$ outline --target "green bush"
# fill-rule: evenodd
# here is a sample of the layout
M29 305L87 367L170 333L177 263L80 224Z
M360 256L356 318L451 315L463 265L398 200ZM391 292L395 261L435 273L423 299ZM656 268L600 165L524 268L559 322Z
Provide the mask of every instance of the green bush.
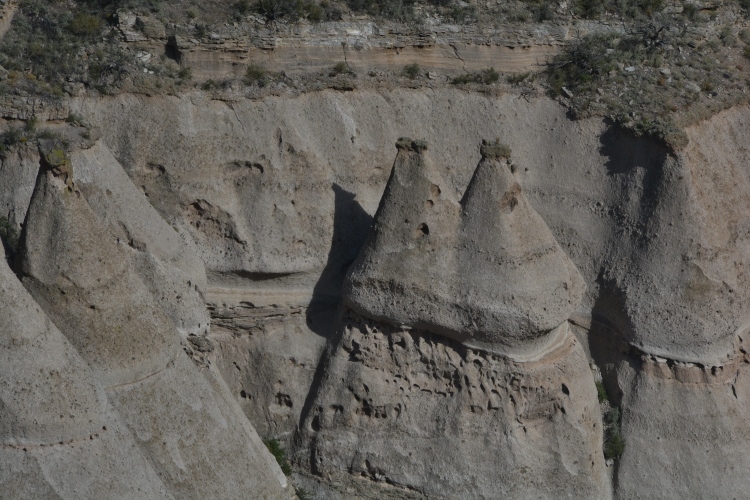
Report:
M34 132L38 123L38 119L34 116L25 121L24 130L27 132Z
M409 0L346 0L346 4L352 11L360 13L366 13L372 16L390 19L403 20L409 20L413 18L413 2Z
M256 84L260 87L264 87L267 83L267 79L266 70L262 67L251 62L247 69L243 80L246 85L250 86Z
M241 16L245 16L251 11L252 7L248 0L241 0L233 4L233 8L236 13Z
M407 65L402 69L402 75L412 80L418 77L420 73L421 69L419 65L415 63Z
M332 71L328 74L333 77L342 74L352 74L353 72L347 62L342 61L335 64L331 70Z
M24 137L23 131L19 128L11 126L5 131L0 134L0 146L12 146L22 141Z
M299 500L313 500L313 497L311 493L304 488L300 487L296 489L296 494Z
M621 457L625 447L625 442L620 431L621 416L619 408L615 407L608 411L605 417L605 421L609 426L604 437L604 448L603 450L605 459L617 459Z
M625 443L624 439L619 432L615 433L611 433L605 438L604 455L605 459L619 459L623 453L625 447Z
M455 78L452 81L453 84L460 84L475 83L487 85L497 82L499 79L499 73L493 68L489 68L478 72L465 74Z
M286 476L290 475L292 471L291 467L286 457L286 453L285 452L276 439L269 439L271 440L264 441L264 443L270 452L275 458L282 471Z
M527 73L523 73L511 75L510 74L507 78L507 82L511 84L517 84L522 82L527 79L531 76L531 72L525 72Z
M323 8L313 1L307 0L258 0L255 11L262 15L268 20L276 20L284 18L292 21L296 21L303 18L316 22L323 20L325 16L325 12Z
M102 28L102 22L97 16L81 13L74 16L67 28L75 35L83 37L92 37L99 34Z
M595 383L596 385L598 400L600 404L606 402L604 401L608 401L608 396L606 390L602 381L597 380Z
M664 8L664 0L577 0L574 4L575 11L583 17L590 19L595 19L607 12L624 18L633 19L650 18Z
M179 70L177 74L178 78L182 79L183 80L191 80L192 78L192 69L188 66L182 66Z

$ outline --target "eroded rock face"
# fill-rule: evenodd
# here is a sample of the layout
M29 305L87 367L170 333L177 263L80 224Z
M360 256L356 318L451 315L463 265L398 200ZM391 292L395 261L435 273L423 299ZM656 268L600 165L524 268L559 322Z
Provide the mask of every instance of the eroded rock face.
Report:
M44 314L8 267L0 246L0 304L4 312L0 317L0 353L2 365L0 380L0 460L0 484L4 496L15 498L172 498L166 488L108 402L104 391L87 364L55 326Z
M345 302L363 314L346 313L340 334L327 356L323 378L302 429L313 472L338 477L345 472L436 496L472 498L503 497L554 497L605 498L611 494L601 451L602 427L592 375L583 351L570 332L566 318L577 307L584 290L583 280L538 215L524 197L499 144L484 144L482 159L460 204L444 192L445 184L425 154L426 143L402 139L397 144L399 152L367 242L344 283Z
M708 497L739 498L746 495L750 484L750 479L746 473L750 465L747 449L750 438L750 425L746 417L750 398L750 360L745 353L722 366L708 367L645 356L631 364L622 364L618 371L618 380L623 392L622 406L626 409L622 417L622 431L626 440L625 449L617 468L618 495L622 498L704 498Z
M310 457L312 471L338 481L348 474L417 491L430 497L463 498L607 498L611 493L601 451L602 427L593 379L581 347L564 326L563 340L554 350L535 362L516 362L502 356L468 348L446 338L422 331L398 329L349 312L344 316L342 334L328 361L325 375L303 428L310 447L300 453Z
M484 145L480 162L460 204L454 200L442 179L423 152L427 144L404 139L398 143L399 153L375 219L373 230L360 256L351 268L344 286L345 300L348 306L369 316L396 324L422 328L451 337L468 345L516 356L535 356L554 339L550 332L563 323L578 306L585 290L583 278L559 246L549 229L526 199L505 157L498 157L499 146Z
M660 488L642 477L653 469L679 492L683 483L706 498L721 490L734 497L745 483L731 471L744 446L742 369L734 382L700 385L683 379L655 380L628 354L632 346L671 365L726 367L735 359L748 325L746 194L748 190L748 107L733 108L687 130L691 144L677 156L650 140L633 137L596 120L568 121L562 108L546 99L483 95L452 89L330 92L229 102L212 100L198 92L178 97L119 96L75 99L70 107L100 129L104 138L92 151L72 154L75 183L94 214L133 257L126 267L139 274L129 285L152 296L171 324L183 317L182 333L200 333L203 314L192 307L197 298L184 299L188 281L201 282L191 263L154 237L164 233L180 237L208 263L209 297L231 295L232 300L211 300L220 327L212 337L227 385L264 436L289 437L309 400L304 397L326 365L316 363L327 337L306 322L306 306L322 294L316 283L325 267L341 277L362 243L339 230L338 219L354 227L366 227L386 184L393 143L400 133L428 138L431 156L442 160L427 172L448 186L440 191L455 209L479 159L478 142L482 137L503 137L513 149L517 170L513 174L530 204L586 280L587 287L575 321L591 316L613 327L611 335L624 341L623 349L612 349L613 359L602 358L599 340L581 337L618 397L626 446L614 480L625 498ZM37 160L27 147L9 155L0 165L1 213L16 224L22 221L34 184ZM117 189L122 179L96 170L109 149L148 199L169 224L144 227L138 221L153 214ZM716 450L717 439L730 458L703 459L696 449ZM435 221L419 242L425 248L441 235ZM340 204L333 186L340 186L354 202ZM337 318L329 313L319 320L330 330ZM337 279L324 292L335 303ZM302 298L288 308L282 298L291 294ZM717 486L723 470L727 471L726 491ZM417 269L427 277L434 270L428 265ZM461 224L451 238L466 234ZM56 237L38 240L58 245Z
M108 399L171 494L181 498L237 498L242 497L285 498L286 482L278 467L220 380L204 377L181 351L176 326L161 306L159 294L171 293L170 282L146 284L137 271L141 252L111 234L106 226L107 217L98 217L72 179L75 164L64 170L53 168L44 161L24 224L19 264L25 286L93 370L96 379L102 382ZM146 241L145 247L160 245Z

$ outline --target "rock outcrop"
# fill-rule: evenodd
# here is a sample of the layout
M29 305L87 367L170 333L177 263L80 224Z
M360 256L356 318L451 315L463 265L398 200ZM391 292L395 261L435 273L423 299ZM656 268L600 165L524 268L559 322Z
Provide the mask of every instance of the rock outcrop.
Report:
M419 492L429 497L468 498L509 497L556 498L565 494L578 498L607 498L611 493L602 453L602 423L592 374L581 346L569 330L567 318L578 305L584 289L582 278L528 202L513 177L505 149L496 143L484 143L481 161L459 206L425 154L425 142L402 139L397 144L399 152L368 240L346 280L344 301L355 310L345 313L340 334L327 356L323 378L302 428L312 471L338 480L347 473Z
M108 401L103 388L86 362L41 310L8 267L0 245L0 302L3 312L0 316L0 360L2 367L0 378L0 457L0 487L5 498L54 498L67 499L90 498L173 498Z
M428 340L468 358L493 354L520 374L525 366L541 370L544 362L571 342L562 329L558 338L543 332L570 310L579 347L599 366L611 403L619 408L625 451L611 469L615 494L625 497L645 496L661 487L649 479L665 477L665 488L699 497L740 496L744 483L742 450L748 446L741 358L748 325L748 233L745 208L750 179L747 107L732 108L686 130L690 142L680 153L596 119L568 120L562 107L548 99L510 94L481 94L451 87L336 91L221 101L197 91L179 96L82 96L55 108L55 116L82 115L103 139L93 149L72 153L73 181L99 224L95 239L109 238L130 277L110 286L119 293L136 290L178 343L186 334L205 350L203 374L225 401L237 400L263 437L278 437L288 447L300 420L312 424L316 415L322 427L308 434L295 456L303 456L315 442L323 474L338 474L354 455L343 437L341 454L326 447L323 437L356 429L375 439L371 426L325 416L329 403L357 411L365 390L344 384L370 369L350 358L353 343L390 357L391 347L376 347L371 330L409 336L417 346ZM426 290L449 305L460 296L488 314L456 325L452 340L435 333L439 325L404 321L402 311L413 306L383 302L381 316L363 309L340 325L335 312L342 278L360 247L389 175L393 143L402 133L428 138L433 166L423 153L420 182L441 186L441 203L405 198L414 249L403 248L402 256L432 249L395 277L474 274L469 287L454 294L442 280ZM579 271L587 287L576 309L577 288L575 277L566 280L557 252L542 253L558 265L545 265L542 256L534 259L550 282L546 288L526 290L552 302L548 311L523 309L536 302L506 300L493 287L497 270L481 271L502 249L487 241L485 227L502 225L523 213L530 226L544 229L519 233L525 238L519 248L545 248L551 237ZM503 213L476 210L476 227L462 221L472 199L463 199L480 154L475 145L483 137L502 137L513 148L515 172L485 168L475 173L488 178L502 172L494 192L476 192L474 206L499 205L514 178L524 188ZM0 159L0 214L16 226L24 219L37 175L38 154L18 145ZM59 228L59 236L37 238L38 275L66 276L76 252L60 253L81 231L58 213L33 208L42 227ZM66 318L64 300L35 290L35 297L64 334L82 345L71 332L79 317ZM356 484L375 489L378 477L420 486L422 477L404 479L378 457L380 468ZM6 98L7 116L26 118L52 109ZM471 344L471 336L502 331L485 327L506 322L502 336L490 338L492 345ZM419 409L451 413L419 391ZM214 326L205 338L203 296L211 304ZM406 366L374 365L417 380ZM378 384L379 401L396 402L386 385ZM571 308L556 291L566 282ZM577 397L574 370L566 387ZM226 379L229 392L213 374L217 367ZM510 308L493 311L488 304L505 302ZM560 411L550 432L561 433ZM418 156L411 143L401 156ZM653 375L667 366L675 375ZM157 221L145 198L166 222ZM99 250L73 245L81 254ZM27 277L28 288L45 288ZM319 362L327 341L332 351ZM115 394L107 389L109 403L114 408ZM115 320L101 322L109 332ZM456 242L476 239L464 248Z
M75 164L68 157L58 158L59 145L40 147L42 164L25 222L19 254L19 267L25 286L90 367L94 378L101 383L112 406L134 436L141 450L172 495L182 498L238 498L242 497L285 498L286 479L221 382L208 373L204 377L181 350L177 326L160 305L164 298L158 295L171 293L171 282L147 284L136 270L139 266L139 252L108 231L108 216L98 217L74 181ZM159 244L147 241L144 248L168 247L164 240Z
M452 199L450 190L423 153L427 146L419 141L402 140L397 144L400 150L378 211L372 232L361 254L351 268L344 285L345 301L349 307L370 317L405 326L426 329L459 340L464 344L511 356L538 356L557 336L551 333L563 323L579 305L585 288L583 278L559 246L549 229L527 200L512 173L507 153L497 144L485 143L482 147L482 158L460 204Z

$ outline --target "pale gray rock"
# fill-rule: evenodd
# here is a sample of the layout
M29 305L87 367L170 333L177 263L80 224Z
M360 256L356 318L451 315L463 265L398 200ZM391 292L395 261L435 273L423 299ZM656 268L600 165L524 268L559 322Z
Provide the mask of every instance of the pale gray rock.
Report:
M154 470L108 403L105 392L86 363L67 340L41 310L8 267L0 245L0 304L4 313L0 316L0 362L2 369L0 376L0 456L0 487L5 498L54 498L67 499L92 498L172 498Z
M305 446L299 450L300 459L307 460L312 471L333 482L345 481L348 474L434 498L610 498L611 492L602 454L602 427L593 377L580 346L564 324L563 341L540 360L519 363L505 357L464 347L459 343L426 332L402 330L383 323L374 322L350 312L344 316L341 336L328 357L324 376L302 428Z
M24 284L48 315L91 366L98 380L107 387L134 382L163 369L179 352L176 332L171 321L155 302L142 280L132 270L132 253L124 243L118 243L106 231L67 174L55 175L52 170L43 168L38 177L35 191L26 217L19 256L21 272L24 276Z
M750 479L745 472L750 466L747 450L750 445L750 424L746 417L750 400L750 360L745 354L723 366L707 367L645 357L638 363L621 363L617 382L623 391L622 433L625 437L625 450L616 470L618 498L682 498L691 499L714 498L743 498L750 488Z
M198 256L186 243L176 229L168 224L149 203L143 192L139 191L103 143L99 141L91 148L77 151L72 154L71 160L76 166L76 185L84 195L88 204L97 216L107 223L109 231L121 241L136 250L135 269L160 305L168 314L182 335L194 334L205 335L209 327L210 319L205 308L203 294L206 288L205 266Z
M527 200L513 175L502 146L485 143L482 148L483 156L460 204L451 199L447 187L423 152L427 145L402 139L397 145L400 150L376 216L372 232L360 256L351 268L344 285L345 304L366 315L398 325L423 328L451 337L467 345L518 356L536 356L555 339L550 332L563 323L578 306L585 290L583 278L559 246L549 229Z
M25 222L20 253L20 268L27 288L91 367L97 379L103 383L108 397L171 494L181 498L284 498L289 496L283 474L233 400L225 396L225 388L214 387L180 351L177 329L136 271L137 252L108 232L106 218L99 219L71 178L75 165L63 162L66 168L52 168L44 162Z
M547 99L523 99L509 93L498 97L436 87L430 91L399 89L392 90L312 93L294 97L222 102L197 93L175 97L118 96L74 99L70 106L102 131L104 141L162 216L195 241L215 285L231 282L251 304L268 295L258 285L312 295L313 285L325 266L334 236L334 213L347 218L352 212L339 209L329 190L333 182L354 194L365 213L374 214L387 180L393 142L403 133L428 139L439 175L449 184L443 192L457 201L481 156L475 145L484 137L501 137L513 148L517 177L527 198L588 284L578 314L597 317L617 326L615 334L642 351L669 359L720 367L736 354L737 340L748 324L747 231L744 213L748 179L750 114L746 106L733 108L688 129L689 148L676 155L644 137L637 138L594 119L569 121L562 107ZM227 360L262 360L266 352L283 361L299 353L297 344L255 340L242 355L230 352ZM247 412L263 422L264 429L272 429L281 419L268 411L276 391L268 387L267 408ZM230 167L234 162L262 166L274 175L272 183L246 181L258 173ZM697 473L699 462L680 473L684 463L671 451L662 458L677 476ZM282 369L275 367L240 379L260 380ZM203 209L206 231L192 227L193 217ZM29 191L31 187L0 184L5 198L7 190ZM295 398L306 389L298 387L282 392ZM295 187L307 193L303 203L294 195ZM342 268L350 261L341 257L331 267ZM232 390L242 389L239 379L232 381ZM316 337L304 345L319 345ZM275 328L279 317L267 323Z

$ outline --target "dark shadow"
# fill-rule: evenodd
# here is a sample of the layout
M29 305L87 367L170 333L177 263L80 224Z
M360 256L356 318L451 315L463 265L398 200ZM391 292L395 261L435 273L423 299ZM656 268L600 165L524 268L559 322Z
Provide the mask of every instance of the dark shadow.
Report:
M312 298L306 313L307 325L314 332L326 338L330 337L336 326L337 309L341 299L341 287L348 268L353 263L360 251L369 232L373 219L361 206L356 200L356 195L345 190L336 183L331 186L335 196L334 205L334 213L333 234L327 262L313 290Z
M632 325L624 309L625 295L613 280L606 277L604 271L600 271L597 281L599 288L599 293L591 312L591 325L588 337L589 349L591 356L596 364L601 370L604 385L611 400L616 406L620 405L623 393L617 382L616 368L624 360L629 361L631 348L628 338L628 332L632 331Z
M607 121L608 129L600 137L600 152L606 159L605 166L609 176L616 185L612 186L617 190L618 202L613 204L611 215L616 223L628 220L637 221L637 228L641 234L645 234L664 190L669 188L665 183L665 177L670 151L665 144L656 139L646 136L639 136L611 121ZM632 243L641 246L647 242L635 239Z
M662 165L670 151L667 146L658 140L644 135L638 136L610 120L606 120L607 130L600 137L601 148L600 153L608 159L605 165L611 175L623 173L638 167L648 168L655 165Z
M167 58L171 59L178 63L178 64L182 62L182 54L177 44L176 38L173 36L171 36L164 48L165 49L164 54Z
M306 312L307 325L313 332L327 339L326 346L318 362L309 391L302 408L294 441L294 449L299 450L307 432L304 426L314 427L316 417L312 415L314 403L324 380L328 365L342 337L343 329L341 318L343 311L341 305L341 288L347 271L358 255L366 239L374 218L366 212L356 200L356 195L347 191L335 183L331 186L335 194L333 234L327 262L320 277L313 290L312 298ZM311 456L311 467L314 461Z

